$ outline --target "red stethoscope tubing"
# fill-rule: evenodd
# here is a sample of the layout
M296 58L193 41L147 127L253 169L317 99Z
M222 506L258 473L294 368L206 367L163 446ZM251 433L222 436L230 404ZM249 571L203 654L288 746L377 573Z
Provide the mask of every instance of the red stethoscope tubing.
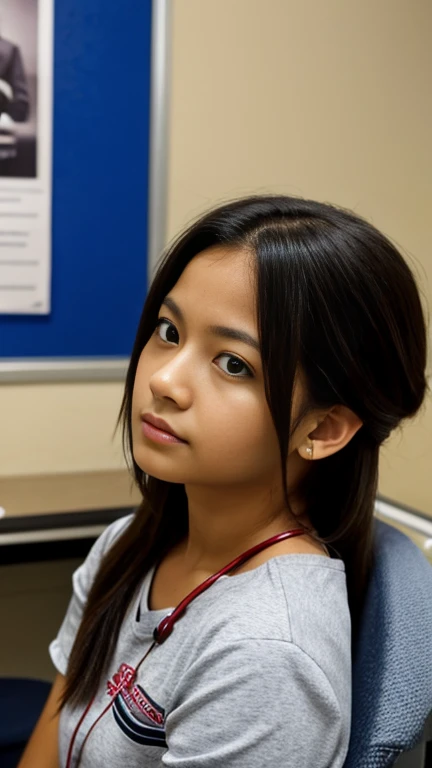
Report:
M219 571L208 578L186 596L171 613L163 618L154 631L154 641L140 661L135 669L134 679L139 668L155 645L161 645L170 635L175 624L194 600L211 586L221 577L238 568L255 555L272 545L293 537L307 533L306 529L293 529L276 535L256 545L240 555ZM69 747L66 764L66 768L71 768L74 743L80 728L94 701L95 697L93 697L82 714L74 730ZM98 722L114 703L113 698L93 723L87 733L79 751L75 768L78 766L86 742L91 733Z
M172 613L163 618L154 631L154 638L157 644L162 644L172 632L175 623L184 613L189 604L197 597L205 591L211 586L222 576L234 570L239 567L252 557L271 545L292 537L304 534L306 531L302 529L294 529L276 535L262 542L251 548L236 558L219 571L208 578L186 596L179 604Z

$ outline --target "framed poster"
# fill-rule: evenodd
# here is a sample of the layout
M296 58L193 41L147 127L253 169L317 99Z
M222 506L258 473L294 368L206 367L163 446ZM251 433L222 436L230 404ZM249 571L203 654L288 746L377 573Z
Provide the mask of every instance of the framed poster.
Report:
M25 120L3 118L16 136L31 135L35 154L34 175L30 175L31 163L26 164L28 176L0 176L0 242L9 243L10 251L0 246L0 291L0 381L112 378L122 379L147 290L149 272L164 245L166 205L167 129L169 62L170 0L124 0L120 3L103 0L2 0L17 24L7 27L11 44L19 49L26 74L29 105ZM33 39L33 86L30 59L24 56L24 31ZM21 214L6 222L1 212ZM43 216L36 206L45 206Z

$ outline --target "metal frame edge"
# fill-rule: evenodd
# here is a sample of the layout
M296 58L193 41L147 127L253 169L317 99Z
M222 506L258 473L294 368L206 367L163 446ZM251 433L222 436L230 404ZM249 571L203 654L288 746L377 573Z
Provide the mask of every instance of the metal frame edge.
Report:
M149 164L149 205L148 228L148 282L150 286L156 265L164 249L166 234L167 218L169 119L171 87L172 0L152 0L152 26L151 73Z

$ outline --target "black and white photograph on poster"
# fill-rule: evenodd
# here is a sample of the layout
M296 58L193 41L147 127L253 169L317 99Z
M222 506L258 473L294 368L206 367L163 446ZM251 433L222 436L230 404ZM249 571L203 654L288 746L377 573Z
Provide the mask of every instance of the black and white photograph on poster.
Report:
M53 79L53 0L0 0L0 314L45 314L50 312L51 240L52 91Z
M0 176L32 178L36 176L37 130L37 62L38 0L3 0L0 4Z

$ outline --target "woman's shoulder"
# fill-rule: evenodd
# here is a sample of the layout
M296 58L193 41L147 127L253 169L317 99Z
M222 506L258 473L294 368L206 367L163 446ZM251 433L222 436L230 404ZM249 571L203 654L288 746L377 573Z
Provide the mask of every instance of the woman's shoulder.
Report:
M126 529L131 523L135 516L135 511L129 514L118 518L108 525L99 537L99 541L104 545L105 552L115 541Z
M74 591L78 593L81 598L84 599L92 583L104 556L111 547L132 521L134 517L134 512L116 520L108 525L99 536L93 544L84 561L73 574L73 579Z
M226 576L212 595L208 593L208 609L211 613L214 624L210 634L223 636L228 640L233 637L278 640L296 645L317 662L326 665L330 650L335 659L339 654L346 659L350 653L351 641L351 626L344 565L341 560L314 555L293 555L275 556L256 569L234 576Z
M350 640L350 621L344 565L342 561L316 555L278 555L254 569L240 574L222 577L203 597L202 607L196 606L196 612L204 617L212 616L213 629L218 628L227 635L232 633L242 637L271 638L295 643L307 651L308 645L315 644L317 634L333 633L342 636L346 642Z
M318 665L324 664L330 648L332 657L351 658L351 622L348 599L345 569L343 560L312 556L293 555L285 558L276 558L268 567L275 581L277 576L285 604L290 640L316 661Z
M134 518L134 513L132 513L115 520L106 527L95 541L89 553L89 557L94 560L97 559L101 559L131 523Z
M287 658L308 659L326 676L338 699L348 704L351 670L351 627L347 596L344 562L317 555L282 555L270 559L256 569L234 576L225 576L202 596L196 603L195 610L190 612L190 620L196 631L193 654L215 657L236 648L237 659L244 648L245 660L249 658L251 648L256 648L258 652L274 656L275 649L279 648L278 654L286 654Z

